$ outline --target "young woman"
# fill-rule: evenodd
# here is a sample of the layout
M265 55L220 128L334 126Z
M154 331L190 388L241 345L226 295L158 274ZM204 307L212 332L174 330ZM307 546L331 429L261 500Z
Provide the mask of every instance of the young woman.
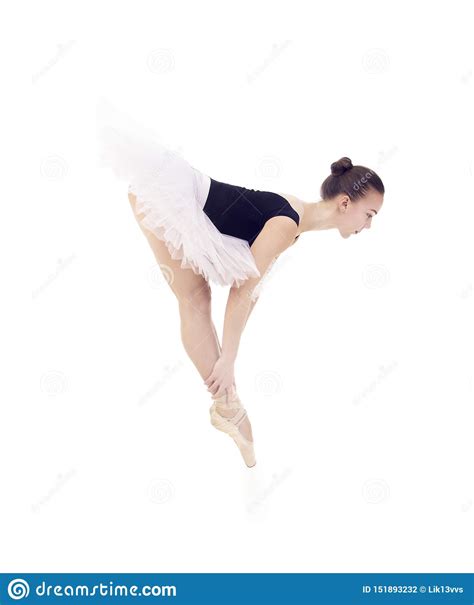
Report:
M261 291L264 279L278 256L295 243L302 233L336 228L344 239L371 226L372 219L383 205L384 185L376 172L362 166L354 166L347 156L331 164L331 175L326 178L320 189L321 201L305 202L292 195L251 189L218 181L193 167L180 155L158 141L158 137L103 100L98 107L98 124L102 166L111 166L117 177L128 181L128 197L135 217L178 303L181 322L181 338L186 352L200 374L213 400L210 410L210 420L214 427L230 435L236 443L247 467L256 465L252 431L246 410L238 397L234 376L234 366L242 333ZM210 282L230 287L225 313L222 346L219 340L212 320Z

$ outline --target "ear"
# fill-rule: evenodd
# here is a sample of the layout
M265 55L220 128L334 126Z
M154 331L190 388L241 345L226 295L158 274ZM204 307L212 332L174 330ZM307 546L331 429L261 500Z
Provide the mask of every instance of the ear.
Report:
M346 195L342 195L338 203L339 208L342 212L346 212L348 210L350 202L350 197L345 194Z

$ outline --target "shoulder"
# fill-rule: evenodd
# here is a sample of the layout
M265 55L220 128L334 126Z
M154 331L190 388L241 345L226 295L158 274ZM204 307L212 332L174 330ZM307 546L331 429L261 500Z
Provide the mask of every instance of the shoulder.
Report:
M259 273L259 277L248 278L239 288L231 288L231 291L238 291L239 296L250 292L253 300L258 291L254 290L279 255L291 245L294 239L297 228L295 221L289 217L281 215L277 215L267 220L256 238L250 248L252 254Z
M231 288L231 292L237 290L239 295L244 295L250 291L253 300L254 294L258 295L254 289L261 281L266 273L279 255L291 245L294 239L297 227L295 221L287 216L280 215L269 218L266 222L251 246L250 249L255 261L255 264L259 272L259 276L245 280L244 284L237 288Z
M298 231L298 227L293 219L287 216L280 215L272 217L265 222L264 226L251 246L252 251L256 250L260 250L270 255L275 255L281 253L292 244Z
M290 194L282 193L277 193L282 197L288 202L293 209L298 215L300 220L300 224L303 217L304 211L304 202L295 196Z

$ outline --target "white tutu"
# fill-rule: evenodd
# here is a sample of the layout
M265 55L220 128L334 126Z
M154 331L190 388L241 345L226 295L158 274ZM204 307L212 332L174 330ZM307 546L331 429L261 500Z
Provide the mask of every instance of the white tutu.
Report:
M167 249L173 259L181 259L181 268L187 268L220 285L239 286L250 277L259 277L260 273L247 241L239 238L221 233L212 222L203 210L210 187L210 177L196 169L176 152L159 142L156 134L137 123L103 98L97 105L97 119L100 165L112 168L115 176L128 182L128 190L137 197L137 213L144 213L141 224L166 243Z

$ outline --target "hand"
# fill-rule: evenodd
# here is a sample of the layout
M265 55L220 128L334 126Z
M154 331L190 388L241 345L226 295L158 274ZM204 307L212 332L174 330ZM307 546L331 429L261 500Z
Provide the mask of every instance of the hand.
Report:
M208 390L215 398L225 395L227 389L230 392L232 388L235 388L234 367L234 362L221 357L216 362L211 373L205 381L204 384L208 386Z

